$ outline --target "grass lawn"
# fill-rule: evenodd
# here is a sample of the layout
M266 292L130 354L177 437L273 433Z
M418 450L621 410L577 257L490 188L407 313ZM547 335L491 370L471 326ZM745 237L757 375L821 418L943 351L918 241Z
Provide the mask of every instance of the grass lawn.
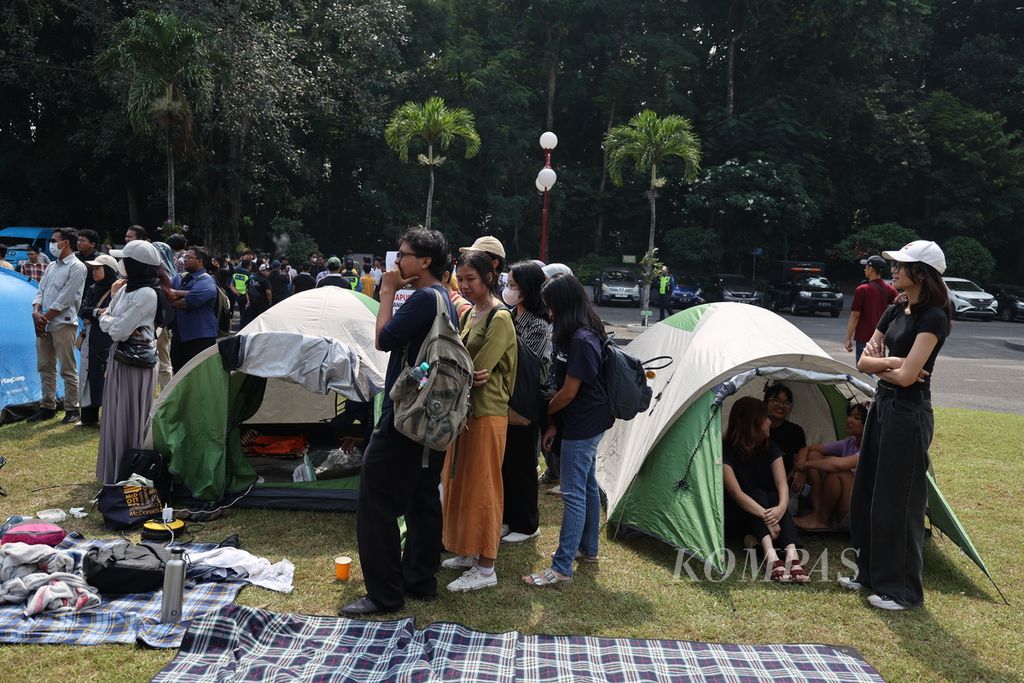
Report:
M528 633L581 634L746 643L814 642L854 646L887 680L1017 681L1024 656L1021 632L1024 573L1019 565L1024 514L1018 500L1024 475L1024 417L937 408L933 460L937 479L1012 605L1006 607L982 573L948 540L936 538L925 545L926 607L903 613L882 613L867 606L864 596L841 590L833 580L844 569L838 557L847 544L840 537L806 539L812 557L829 549L828 581L815 580L810 586L783 586L736 577L719 582L673 579L676 554L669 546L653 540L612 541L603 535L600 566L582 565L573 583L554 589L533 589L520 584L519 575L546 567L557 540L562 505L557 497L541 495L542 535L538 541L505 549L498 561L499 587L470 594L444 594L434 603L409 602L404 614L416 618L420 627L434 621L455 621L483 631L521 630ZM296 564L295 592L287 596L248 586L240 593L238 603L285 612L333 615L341 604L362 595L362 575L357 561L348 584L333 581L333 558L341 553L357 557L353 515L240 510L226 518L194 527L196 540L218 541L236 532L245 549L276 562L284 556ZM9 460L0 477L9 494L0 498L0 517L55 507L86 506L97 486L93 478L97 432L50 422L41 426L21 424L0 428L0 453ZM24 681L148 681L176 652L125 646L74 647L0 645L0 679ZM97 511L84 520L69 520L64 526L90 536L109 536ZM441 569L440 581L455 579L457 573Z

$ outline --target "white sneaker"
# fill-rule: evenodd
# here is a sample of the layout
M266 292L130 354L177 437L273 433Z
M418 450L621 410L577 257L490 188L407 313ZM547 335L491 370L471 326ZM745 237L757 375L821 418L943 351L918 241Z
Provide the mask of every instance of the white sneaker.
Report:
M530 534L525 534L517 532L508 533L501 538L502 543L503 542L515 544L538 538L540 534L539 528Z
M902 611L908 608L886 596L877 594L868 595L868 601L874 608L891 611Z
M840 586L851 591L860 591L864 586L856 580L856 577L839 576L837 581Z
M441 564L442 567L449 569L465 569L475 567L476 562L476 558L471 556L456 556L458 555L445 559Z
M502 524L500 530L500 537L503 537L510 533L510 529L508 524Z
M561 488L560 490L560 485L557 485L547 490L547 493L553 495L561 495L562 493Z
M474 566L457 579L447 585L447 589L451 592L466 592L496 586L497 582L497 578L496 571L492 571L489 575L485 575L481 572L479 567Z

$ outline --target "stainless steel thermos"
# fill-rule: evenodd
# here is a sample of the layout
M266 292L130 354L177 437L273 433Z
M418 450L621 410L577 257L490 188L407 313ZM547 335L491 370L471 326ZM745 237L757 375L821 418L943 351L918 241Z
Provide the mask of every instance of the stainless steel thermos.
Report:
M181 620L181 616L184 589L185 569L185 563L183 558L184 548L171 548L172 557L165 565L161 609L160 623L176 623Z

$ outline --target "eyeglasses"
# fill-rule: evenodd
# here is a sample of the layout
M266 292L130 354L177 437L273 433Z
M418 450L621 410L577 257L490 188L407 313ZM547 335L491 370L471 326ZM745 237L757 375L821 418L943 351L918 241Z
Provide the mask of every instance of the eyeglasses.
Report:
M777 396L768 399L768 403L781 406L790 407L793 405L791 400L783 399Z
M406 257L418 257L418 255L414 253L409 252L397 251L397 260L401 260Z
M902 271L902 263L898 261L891 261L890 264L890 269L892 273L896 273Z

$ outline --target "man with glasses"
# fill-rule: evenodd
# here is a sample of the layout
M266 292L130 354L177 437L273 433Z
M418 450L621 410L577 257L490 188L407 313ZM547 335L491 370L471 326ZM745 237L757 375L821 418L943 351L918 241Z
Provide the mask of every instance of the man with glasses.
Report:
M36 335L37 367L40 374L43 394L39 410L28 418L29 423L52 419L56 413L56 390L58 364L64 385L64 406L66 413L62 422L69 425L79 420L78 399L78 376L75 347L78 325L78 311L84 291L87 268L74 254L78 238L78 232L69 228L60 228L54 232L50 240L49 249L54 259L46 269L40 281L38 290L33 300L33 317Z
M855 351L855 364L859 361L866 343L870 340L883 313L896 298L898 292L882 278L887 266L886 262L880 255L873 255L861 261L867 281L856 288L849 318L845 342L845 351Z
M400 240L396 269L383 273L380 288L380 301L376 322L376 346L389 354L381 416L364 452L356 519L359 554L368 595L342 607L340 615L350 617L397 611L402 608L406 597L429 600L437 596L436 574L439 568L442 532L441 504L438 489L445 452L431 450L424 460L424 447L394 429L394 407L389 393L401 372L414 363L437 317L437 298L430 288L443 295L451 321L457 319L440 279L450 258L446 239L438 231L419 228L407 231ZM417 289L396 312L392 312L396 293L408 284ZM407 530L406 543L403 551L397 521L404 514Z
M167 293L173 307L177 310L173 324L173 334L171 338L170 357L173 370L175 374L196 355L216 342L218 329L217 310L217 286L214 277L205 270L209 257L202 248L193 247L187 249L183 257L185 273L174 275L172 287Z

